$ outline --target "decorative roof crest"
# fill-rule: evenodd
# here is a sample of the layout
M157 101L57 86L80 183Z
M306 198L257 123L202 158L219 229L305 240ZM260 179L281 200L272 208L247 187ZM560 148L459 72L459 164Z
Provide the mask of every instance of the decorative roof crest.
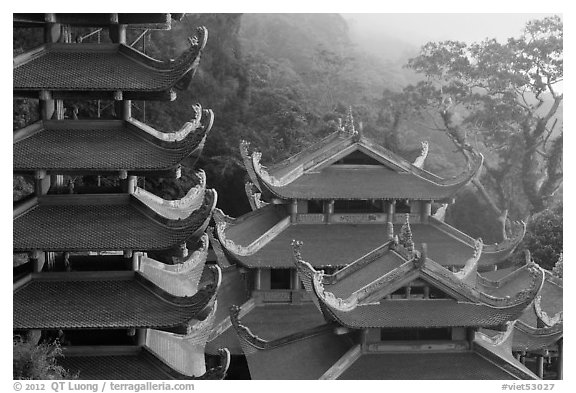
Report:
M422 149L419 157L417 157L413 164L415 166L422 169L426 158L428 154L429 150L429 144L427 141L423 141L422 143L421 141L421 147Z
M481 238L477 238L474 243L474 248L472 257L467 260L463 268L454 275L459 279L463 280L476 277L478 262L482 254L483 246L483 242Z
M205 172L201 170L196 173L199 182L196 186L192 187L184 197L178 200L165 200L139 187L136 188L132 195L143 203L156 213L166 218L174 220L184 219L188 217L195 211L202 206L204 199L206 180Z
M332 292L326 291L324 287L323 282L324 270L315 271L313 279L313 284L314 290L319 297L329 306L334 309L344 312L348 312L354 310L358 305L358 296L354 293L346 299L342 299L335 296Z
M537 316L546 326L551 327L555 325L563 322L563 311L560 311L551 317L542 309L541 304L541 295L538 295L535 299L533 304L535 312Z
M506 327L505 331L500 332L493 337L491 337L481 332L476 332L476 337L478 337L483 341L493 346L511 345L511 342L515 324L516 324L516 320L506 322Z

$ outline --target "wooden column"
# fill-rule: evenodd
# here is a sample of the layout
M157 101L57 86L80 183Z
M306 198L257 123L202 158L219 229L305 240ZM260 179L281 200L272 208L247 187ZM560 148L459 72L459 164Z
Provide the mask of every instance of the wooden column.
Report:
M298 290L302 289L300 280L298 274L297 269L292 269L292 289L294 290Z
M262 288L262 274L261 269L258 268L254 270L254 289L257 290L261 290Z
M297 199L293 199L290 204L290 221L292 222L296 222L297 220L297 211L298 213L297 204Z
M429 201L423 201L422 204L421 217L421 221L422 223L426 223L428 218L431 214L431 202Z
M388 215L387 220L389 222L394 223L394 216L396 200L389 201L387 214Z
M538 367L537 372L540 379L543 379L544 369L544 356L542 355L537 355L537 365Z
M138 328L136 332L137 338L137 345L140 346L145 346L146 342L147 329L143 328L139 329Z
M34 250L31 256L30 257L32 261L33 271L33 272L38 273L42 271L44 265L46 260L46 256L44 251L39 250Z

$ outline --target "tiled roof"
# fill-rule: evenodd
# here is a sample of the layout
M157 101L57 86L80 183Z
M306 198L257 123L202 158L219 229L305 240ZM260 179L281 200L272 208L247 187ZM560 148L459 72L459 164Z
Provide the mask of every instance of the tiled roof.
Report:
M475 352L441 353L428 353L424 352L410 353L394 353L364 354L346 370L342 373L338 379L347 380L476 380L517 379L502 368Z
M40 197L36 203L13 220L13 245L15 250L23 251L36 249L48 251L85 251L108 250L151 250L168 249L183 243L192 236L199 236L206 226L216 203L216 193L212 190L206 190L202 205L185 219L175 220L167 220L155 215L143 204L127 194L77 195L48 195Z
M322 315L312 303L305 304L278 304L258 305L242 317L242 323L249 327L255 334L268 340L272 340L300 332L301 331L323 325L325 321ZM218 347L226 347L234 354L243 354L238 339L237 335L233 327L230 327L219 336L212 341L207 343L206 350L209 353L213 353ZM218 297L218 310L224 310L229 313L229 306L224 307L224 305ZM231 304L238 304L243 302L240 300Z
M193 296L178 298L164 292L137 273L127 272L123 275L116 271L112 274L101 273L97 275L82 273L68 273L64 275L56 273L57 277L51 277L51 273L40 273L25 285L14 292L13 299L13 329L70 329L93 328L172 328L186 325L191 319L205 319L204 311L215 295L216 285L210 285Z
M51 14L37 13L14 13L13 17L14 27L40 27L46 22L66 24L76 26L105 27L117 24L139 25L144 28L153 29L169 30L171 27L171 19L179 20L183 14L157 13L133 13L129 14L123 13L116 14L98 13L55 13Z
M205 375L190 377L174 370L145 347L131 347L117 348L109 347L108 351L100 349L96 352L92 347L83 352L75 348L74 354L65 350L63 357L58 359L58 363L73 374L78 373L78 378L82 380L157 380L180 379L184 380L197 379L223 379L228 367L229 355L224 355L225 359L220 358L227 363L206 371Z
M442 186L416 176L405 173L399 173L384 167L353 167L333 165L318 172L305 173L289 184L283 187L277 187L266 183L266 185L274 194L287 199L295 198L300 199L405 199L428 200L440 200L451 197L464 185L460 184L452 186ZM262 180L260 184L265 184Z
M383 300L379 303L357 306L353 311L345 312L333 309L321 303L324 313L330 316L341 324L350 328L384 327L398 328L411 327L456 327L460 326L495 327L502 325L508 321L517 319L528 304L524 303L506 308L496 308L482 303L460 302L449 299L428 299L424 300L416 299L401 299L399 300Z
M45 44L34 51L18 56L14 59L13 86L15 95L43 91L66 92L81 95L88 93L100 95L104 98L110 98L114 92L123 91L122 99L147 99L145 93L168 92L184 78L187 82L198 66L201 52L206 42L207 34L205 28L200 28L198 42L192 46L175 61L163 62L154 60L124 44Z
M58 363L73 374L78 373L78 378L84 380L101 380L105 379L116 380L160 380L173 379L174 377L166 370L167 366L162 367L160 360L147 350L143 348L138 349L126 354L98 354L66 355L58 360Z
M251 378L257 380L293 380L311 380L320 378L352 345L352 341L328 331L323 334L313 336L272 350L260 351L247 355L247 359Z
M461 188L471 180L481 167L483 159L481 155L475 155L464 172L455 179L442 179L414 165L403 158L391 152L367 138L352 135L347 137L335 133L306 149L302 152L267 169L260 164L261 153L256 152L249 157L245 146L242 152L249 174L258 178L252 180L269 195L287 199L399 199L440 200L451 197ZM356 151L372 158L372 162L379 165L346 165L334 164L340 159Z
M163 142L142 129L139 122L132 121L80 120L60 120L58 121L41 121L27 128L37 128L36 132L22 139L15 140L13 148L13 169L17 172L44 170L55 173L97 173L126 170L129 175L143 175L150 172L174 170L184 159L193 154L200 155L209 127L201 127L189 132L183 141Z
M331 225L321 224L292 224L269 241L261 248L252 255L244 256L234 255L242 264L251 267L293 268L291 244L293 239L306 241L302 252L304 259L314 267L329 266L342 266L346 265L378 247L387 240L386 224L335 224ZM428 257L445 266L451 265L462 266L465 261L471 257L473 250L472 246L431 225L423 224L411 224L414 243L428 243ZM226 238L245 246L243 239L256 239L266 231L259 228L256 232L248 219L237 224L234 230L237 234L242 234L242 238L230 236L231 231L226 230ZM490 266L499 261L497 254L483 253L479 262L479 266ZM399 233L401 225L394 225L395 233Z

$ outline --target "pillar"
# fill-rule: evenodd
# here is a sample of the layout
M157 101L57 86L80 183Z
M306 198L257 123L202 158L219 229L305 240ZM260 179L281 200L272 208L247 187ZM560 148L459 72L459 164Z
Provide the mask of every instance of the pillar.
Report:
M51 182L50 176L47 176L46 171L42 170L40 170L35 172L34 179L35 194L38 196L46 194L50 188Z
M293 199L290 204L290 221L294 223L295 222L297 221L297 211L298 213L297 204L297 200L295 199Z
M388 203L387 220L389 222L394 223L394 216L396 200L393 200Z
M109 28L109 32L110 38L113 43L124 44L126 44L126 34L127 26L124 24L111 24Z
M326 200L328 201L324 201L324 209L325 223L329 223L330 221L330 216L334 214L334 200Z
M540 379L543 379L544 369L544 356L542 355L537 355L537 367L538 365L537 373Z
M31 253L33 254L29 257L32 259L33 272L36 273L41 272L45 263L46 259L45 253L43 251L39 250L35 250Z
M409 299L411 295L411 288L409 285L405 287L405 295L406 299Z
M135 189L136 191L137 183L137 176L129 176L127 180L127 192L130 194L134 193Z
M146 342L147 329L143 328L139 329L138 328L136 332L137 340L137 345L140 346L145 346Z
M424 201L422 202L421 219L421 223L426 223L428 218L431 214L431 202L429 201Z
M428 286L424 286L423 290L424 294L424 298L427 299L429 299L430 295L430 287Z
M54 116L55 110L55 103L51 92L46 90L42 90L39 94L39 101L41 120L50 120Z
M132 256L132 270L134 271L138 271L140 266L141 256L142 258L142 253L140 252L134 252Z
M292 269L292 289L294 290L298 290L302 289L301 284L301 282L299 278L297 269Z
M257 290L261 290L262 288L262 274L261 269L257 268L254 273L254 289Z

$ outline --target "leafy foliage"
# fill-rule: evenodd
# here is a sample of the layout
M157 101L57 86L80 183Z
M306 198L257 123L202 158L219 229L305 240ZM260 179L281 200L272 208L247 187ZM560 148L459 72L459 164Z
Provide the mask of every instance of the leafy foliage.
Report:
M72 374L57 363L57 359L63 356L59 342L34 344L33 341L24 339L20 336L15 336L13 340L13 379L52 380L56 379L60 380L65 379L75 379L78 377Z
M427 78L413 87L423 98L419 104L422 110L432 110L437 115L442 130L464 154L471 150L482 151L486 157L482 182L475 183L494 212L505 217L509 210L517 217L540 212L547 208L562 182L562 128L559 113L564 96L557 88L563 78L563 25L561 19L557 16L529 22L521 38L511 38L503 44L491 39L469 45L455 41L432 42L425 45L418 56L409 61L408 66Z

